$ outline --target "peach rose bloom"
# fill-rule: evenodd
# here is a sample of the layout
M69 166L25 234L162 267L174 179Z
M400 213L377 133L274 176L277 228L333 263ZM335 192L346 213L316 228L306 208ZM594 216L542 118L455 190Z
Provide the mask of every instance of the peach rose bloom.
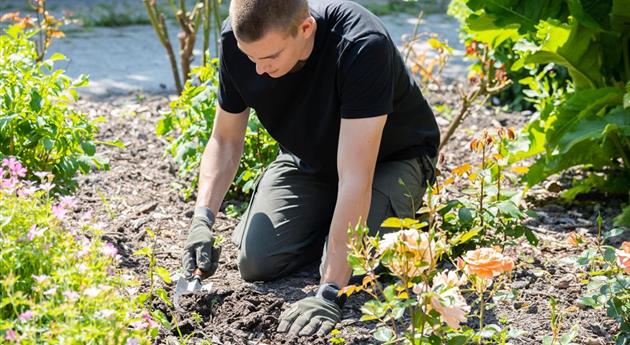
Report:
M616 250L616 260L619 267L623 269L628 274L630 274L630 242L625 241L627 242L623 242L620 248Z
M470 308L457 287L465 283L465 277L458 277L457 272L451 271L449 272L440 272L434 278L431 290L436 294L431 296L429 308L438 312L442 320L451 327L455 329L459 328L461 322L466 322L468 313L470 312ZM413 293L420 294L429 291L429 287L423 283L418 283L413 286Z
M395 253L390 262L385 265L395 274L401 276L415 277L426 271L436 260L436 247L434 241L429 241L429 234L413 229L408 229L384 235L380 243L379 252L381 254L388 250L393 250ZM426 263L421 266L420 263Z
M467 318L466 316L470 311L470 306L467 305L465 299L459 292L457 288L453 287L448 289L443 293L438 296L433 296L431 299L431 305L440 315L443 321L451 327L451 328L458 329L461 323L466 322Z
M433 286L435 287L439 286L450 287L458 287L466 283L466 279L463 275L458 277L457 272L453 271L443 271L445 272L440 272L436 274L436 275L433 279Z
M468 252L463 258L463 262L465 263L464 270L467 274L472 274L485 279L491 279L505 272L512 271L514 264L512 259L505 256L492 248L480 248L476 250Z
M460 293L458 287L466 283L466 278L463 276L458 276L457 272L452 271L441 272L436 275L433 280L433 290L440 295L431 297L431 305L440 315L443 321L451 327L455 329L459 328L460 323L467 321L466 315L470 312L470 308L467 304L464 298Z

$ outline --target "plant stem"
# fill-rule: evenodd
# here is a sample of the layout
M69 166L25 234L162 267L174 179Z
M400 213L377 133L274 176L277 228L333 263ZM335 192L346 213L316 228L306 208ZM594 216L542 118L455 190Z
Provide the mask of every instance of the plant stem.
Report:
M209 41L211 26L211 14L212 10L210 0L204 0L204 13L202 21L203 21L203 49L202 54L203 58L203 64L204 66L208 63L207 58L207 54L209 47Z
M480 330L480 333L483 328L484 321L484 317L485 301L483 296L484 294L482 290L480 293L480 302L479 321L479 332ZM482 343L481 336L478 339L478 344L480 344Z
M628 155L627 151L622 144L618 132L617 133L616 131L611 133L610 137L617 148L622 159L624 169L628 172L630 172L630 159Z
M411 44L415 41L418 34L417 33L421 19L423 15L423 10L420 10L420 11L417 17L417 21L414 27L413 34L411 39L409 42L409 48L405 56L404 62L406 63L412 50L412 48Z
M214 29L215 43L215 53L218 57L219 53L219 34L221 30L221 26L222 24L221 20L220 5L220 0L212 0L214 4L214 14L215 20L214 22L216 26Z
M484 192L485 180L486 158L486 148L485 137L482 146L482 157L480 183L479 209L480 225L483 231L484 224L483 209Z

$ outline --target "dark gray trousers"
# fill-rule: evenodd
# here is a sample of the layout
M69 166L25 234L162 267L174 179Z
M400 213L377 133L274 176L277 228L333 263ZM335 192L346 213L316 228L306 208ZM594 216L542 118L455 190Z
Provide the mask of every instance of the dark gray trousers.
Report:
M289 274L303 266L321 259L333 214L337 197L337 182L326 181L316 176L301 171L288 154L281 154L270 165L256 184L251 202L232 236L232 241L239 247L238 266L242 278L247 281L269 281ZM392 232L397 229L379 227L382 221L389 217L412 218L421 205L427 182L434 178L434 163L427 156L414 159L377 163L373 184L371 205L367 222L371 234Z

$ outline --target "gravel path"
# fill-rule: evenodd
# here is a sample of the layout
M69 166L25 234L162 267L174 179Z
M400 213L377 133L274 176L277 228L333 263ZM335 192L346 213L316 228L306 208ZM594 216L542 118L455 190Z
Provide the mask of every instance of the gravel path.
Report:
M90 78L90 85L78 91L85 97L101 97L111 94L126 94L132 92L174 92L174 84L167 56L151 25L134 25L114 28L102 27L69 30L65 39L55 40L49 49L49 53L60 52L67 56L68 60L58 62L58 67L66 70L68 75L75 77L81 74L87 74ZM419 27L420 31L434 32L454 46L454 56L443 76L447 78L460 79L466 75L466 65L462 58L463 50L458 41L458 25L456 20L443 14L427 15ZM141 0L116 0L112 1L98 0L48 0L48 5L53 13L60 13L67 9L79 14L103 11L112 11L116 13L123 11L139 16L145 15ZM402 44L401 36L413 32L417 19L413 16L406 14L381 16L383 21L398 45ZM24 1L12 0L0 0L0 13L16 10L24 11ZM177 50L178 44L175 37L180 28L171 22L169 30L173 47ZM201 40L198 40L193 65L197 65L201 59ZM420 50L428 46L420 44Z

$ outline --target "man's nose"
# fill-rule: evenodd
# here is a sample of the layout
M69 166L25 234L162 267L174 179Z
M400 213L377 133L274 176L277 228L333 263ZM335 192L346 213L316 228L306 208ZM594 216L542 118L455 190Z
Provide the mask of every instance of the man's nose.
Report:
M260 64L256 64L256 70L259 75L261 75L267 72L268 69L267 64L258 63Z

